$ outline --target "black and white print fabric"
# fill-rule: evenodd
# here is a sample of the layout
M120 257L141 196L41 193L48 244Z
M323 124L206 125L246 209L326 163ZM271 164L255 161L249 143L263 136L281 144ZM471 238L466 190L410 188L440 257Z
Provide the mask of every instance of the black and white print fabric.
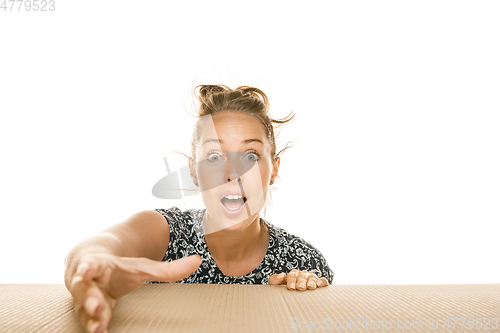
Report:
M274 274L287 273L292 269L305 270L320 277L325 277L331 285L334 275L320 251L310 244L302 239L290 234L285 230L275 226L261 218L259 222L266 225L271 233L267 252L262 262L251 272L245 275L237 277L224 275L217 266L208 249L203 232L203 217L206 209L190 209L183 212L176 206L169 209L154 209L165 217L170 229L170 240L163 261L171 261L195 254L199 254L203 262L193 274L178 282L183 283L254 284L268 284L270 276Z

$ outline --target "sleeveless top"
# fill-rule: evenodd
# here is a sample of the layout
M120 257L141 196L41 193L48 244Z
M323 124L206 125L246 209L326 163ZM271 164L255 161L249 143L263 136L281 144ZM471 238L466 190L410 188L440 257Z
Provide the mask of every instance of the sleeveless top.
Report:
M200 267L189 276L178 282L182 283L255 284L268 284L270 275L284 273L288 274L292 269L303 270L316 274L319 278L325 277L331 285L334 275L320 251L304 240L288 233L285 229L274 226L260 217L260 222L268 227L270 234L268 249L262 262L251 272L245 275L237 277L224 275L215 262L210 253L206 243L203 231L203 219L206 209L190 209L183 212L175 206L168 209L154 209L163 215L168 223L170 231L170 238L167 251L162 261L170 261L178 259L194 254L200 254L202 261Z

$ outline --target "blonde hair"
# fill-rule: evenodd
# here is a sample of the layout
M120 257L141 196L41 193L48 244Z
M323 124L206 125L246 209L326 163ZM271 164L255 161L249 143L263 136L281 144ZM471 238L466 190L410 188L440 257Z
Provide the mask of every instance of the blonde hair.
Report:
M273 166L276 162L277 157L281 155L286 149L290 148L289 143L276 154L276 138L274 129L293 120L296 115L291 113L286 117L279 119L272 118L269 113L269 102L268 98L264 92L257 88L245 86L241 86L235 89L231 89L224 85L198 85L195 89L195 95L199 103L198 113L196 116L199 118L196 124L191 143L191 151L193 159L195 159L196 146L199 139L199 129L200 121L203 116L214 115L219 112L228 110L239 112L253 116L259 119L265 127L267 137L271 145L271 157Z

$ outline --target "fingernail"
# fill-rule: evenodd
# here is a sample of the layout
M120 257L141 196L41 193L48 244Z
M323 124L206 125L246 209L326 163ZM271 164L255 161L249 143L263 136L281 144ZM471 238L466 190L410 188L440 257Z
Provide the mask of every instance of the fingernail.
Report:
M84 304L85 308L90 315L94 315L99 304L99 300L94 297L88 297Z
M305 284L304 283L300 283L299 286L299 288L303 289L304 287L305 289Z
M317 283L318 287L322 286L323 283L322 280L318 280Z
M89 319L88 326L89 327L87 327L90 332L97 332L97 330L99 327L99 323L98 321L90 320Z
M286 275L284 273L280 273L277 277L280 279L284 277Z
M291 289L294 289L295 287L295 283L291 283L290 286Z
M314 286L314 282L310 282L308 283L308 287L309 287L313 288Z
M77 274L82 275L80 276L85 276L85 275L87 272L89 268L89 267L88 263L84 263L80 264L77 270Z

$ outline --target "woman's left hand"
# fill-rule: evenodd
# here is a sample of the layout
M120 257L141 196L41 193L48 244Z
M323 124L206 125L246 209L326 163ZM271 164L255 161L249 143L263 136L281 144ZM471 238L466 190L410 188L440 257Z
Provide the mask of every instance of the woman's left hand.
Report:
M305 290L309 289L313 290L319 287L323 287L328 286L328 282L325 277L319 278L314 274L309 273L305 270L299 272L297 269L293 269L287 274L283 273L271 275L269 279L269 285L274 285L287 284L287 288L290 290L296 289L297 290Z

